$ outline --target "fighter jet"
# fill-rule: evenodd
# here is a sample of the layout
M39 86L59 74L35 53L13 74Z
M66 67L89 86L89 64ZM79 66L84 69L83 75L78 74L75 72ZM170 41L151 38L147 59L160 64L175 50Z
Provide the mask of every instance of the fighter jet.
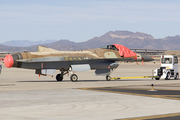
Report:
M4 62L5 66L8 68L13 67L29 69L34 69L36 74L41 75L49 76L53 76L55 72L55 70L60 70L61 73L56 75L56 79L57 81L61 81L63 80L63 76L67 74L70 74L70 80L74 82L78 81L78 77L75 73L75 72L82 71L95 70L95 74L97 75L101 75L106 76L106 80L109 81L111 72L112 72L119 66L119 62L121 61L125 61L136 62L141 61L145 62L155 60L151 58L151 57L135 53L123 45L114 44L112 45L108 45L104 47L93 49L84 50L78 51L60 51L42 46L39 46L37 52L26 52L18 53L10 55L10 54L5 57Z

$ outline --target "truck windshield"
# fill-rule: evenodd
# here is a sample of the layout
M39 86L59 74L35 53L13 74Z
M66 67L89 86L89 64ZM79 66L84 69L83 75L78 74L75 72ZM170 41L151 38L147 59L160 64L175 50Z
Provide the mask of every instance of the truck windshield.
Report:
M162 58L161 61L161 63L166 64L172 64L172 58Z

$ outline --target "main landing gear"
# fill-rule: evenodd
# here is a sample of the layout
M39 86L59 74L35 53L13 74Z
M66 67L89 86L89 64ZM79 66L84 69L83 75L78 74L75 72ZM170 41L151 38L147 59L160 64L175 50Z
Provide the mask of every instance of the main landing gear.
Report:
M57 82L58 81L62 81L63 79L63 75L61 74L57 74L56 77Z
M71 71L66 71L68 72L61 71L61 74L57 74L56 77L57 82L58 81L62 81L63 80L63 76L70 73L71 74L70 79L72 82L77 82L78 78L78 76L77 75L73 73L73 75Z

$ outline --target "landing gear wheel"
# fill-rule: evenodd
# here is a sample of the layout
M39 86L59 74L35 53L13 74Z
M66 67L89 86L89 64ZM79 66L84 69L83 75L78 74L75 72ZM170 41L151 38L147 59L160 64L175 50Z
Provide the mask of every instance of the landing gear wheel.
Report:
M63 75L61 74L57 74L56 77L57 82L58 81L62 81L63 79Z
M111 78L108 74L106 77L107 82L108 81L112 80L109 78Z
M165 80L170 80L170 73L168 72L166 77Z
M72 82L76 82L78 80L78 76L76 74L72 74L70 78Z
M179 78L179 74L177 72L174 79L178 80Z

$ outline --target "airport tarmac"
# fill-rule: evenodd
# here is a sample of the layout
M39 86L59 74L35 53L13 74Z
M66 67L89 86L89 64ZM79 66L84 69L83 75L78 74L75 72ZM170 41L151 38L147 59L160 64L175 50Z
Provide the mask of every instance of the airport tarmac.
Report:
M43 76L40 77L36 75L34 70L11 68L5 68L4 65L0 77L0 119L17 120L31 119L44 120L90 120L94 119L99 120L138 119L167 119L178 118L180 115L180 80L165 80L143 79L136 79L118 80L106 81L104 76L95 76L94 71L80 72L75 73L79 76L79 82L71 82L66 74L62 82L56 82L55 77ZM145 66L137 65L134 63L121 63L119 67L112 73L111 77L151 76L152 74L152 70L160 67L161 64L145 63ZM154 91L147 91L151 89L151 84L154 84ZM56 71L57 74L60 71Z

